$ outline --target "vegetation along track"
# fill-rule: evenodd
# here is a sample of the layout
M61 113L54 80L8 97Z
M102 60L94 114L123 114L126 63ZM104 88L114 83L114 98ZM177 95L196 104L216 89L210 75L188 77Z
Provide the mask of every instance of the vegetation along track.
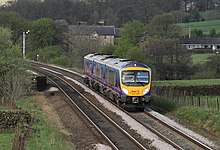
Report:
M168 123L161 122L156 118L151 118L149 121L149 116L147 120L146 117L146 113L145 115L141 114L135 114L137 115L126 113L129 114L131 117L132 115L134 119L137 118L136 120L152 132L159 136L161 138L168 143L172 145L177 149L212 149L207 146L185 134L181 131L176 130L175 128L171 128L171 126L165 124L167 124ZM47 66L51 69L55 71L64 73L65 75L73 78L77 80L82 82L83 80L83 76L79 74L73 74L65 70L59 68L55 68L52 66ZM42 65L45 67L43 64L39 64ZM160 129L159 131L157 130Z
M94 105L81 93L71 85L64 79L53 73L49 73L49 71L47 71L43 70L38 67L35 67L31 66L38 72L40 72L45 75L49 75L50 76L50 80L55 83L59 87L61 91L65 93L65 94L70 100L73 104L77 106L79 110L83 115L87 117L88 120L92 122L92 123L106 140L110 143L110 146L114 149L147 149L146 147L139 143L139 142L123 129L116 123L106 115L99 109Z

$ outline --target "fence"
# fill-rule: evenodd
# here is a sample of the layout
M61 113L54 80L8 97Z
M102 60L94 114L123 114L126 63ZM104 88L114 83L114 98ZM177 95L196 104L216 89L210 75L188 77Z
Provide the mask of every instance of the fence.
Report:
M190 95L187 95L185 91L180 92L178 93L171 90L160 94L159 94L153 91L152 90L152 95L153 95L160 98L161 99L174 102L179 104L182 105L192 106L204 108L209 108L215 110L220 110L220 100L219 96L203 96L199 95L195 96L192 92Z

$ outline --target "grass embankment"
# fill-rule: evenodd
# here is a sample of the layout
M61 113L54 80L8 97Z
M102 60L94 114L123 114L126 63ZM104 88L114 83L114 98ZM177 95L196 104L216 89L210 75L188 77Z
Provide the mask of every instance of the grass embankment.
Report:
M214 110L213 109L201 108L190 106L181 105L174 101L152 97L152 103L167 111L177 115L178 116L185 119L190 121L197 125L206 129L211 132L212 132L217 135L220 135L220 111ZM183 80L163 81L153 81L153 85L160 86L178 86L197 85L219 85L220 83L220 79L202 79L200 80Z
M5 132L7 131L3 132L1 130L0 135L0 149L3 150L10 150L12 146L13 142L14 133L12 132Z
M27 150L38 149L43 149L58 150L62 149L62 150L66 149L70 149L70 147L68 145L66 137L61 133L59 129L54 126L49 120L42 112L42 109L38 107L38 106L35 99L27 97L21 101L20 101L16 104L23 109L27 111L35 118L39 119L39 122L32 127L38 130L31 135L31 138L27 140L26 147Z
M36 129L28 140L25 145L25 149L28 150L34 150L36 149L41 150L45 149L46 150L63 150L74 149L69 145L67 137L64 134L60 132L60 128L59 130L54 123L51 123L48 117L43 113L41 108L38 105L36 101L35 97L25 97L25 98L17 102L17 106L22 109L25 110L29 113L35 118L39 120L37 123L32 126L32 128ZM0 132L0 149L2 150L6 150L11 149L14 134L12 131L6 132L7 131L3 132ZM4 106L0 110L5 110Z
M181 106L171 101L161 100L157 98L153 98L152 103L157 106L179 117L187 120L197 126L204 128L213 133L217 135L220 135L220 111L210 110L212 109L201 108L189 106Z
M209 109L205 109L193 107L188 107L184 106L186 107L181 107L175 111L173 112L176 114L181 117L186 119L198 125L202 126L208 130L217 134L218 135L220 135L220 112L218 111L211 110Z

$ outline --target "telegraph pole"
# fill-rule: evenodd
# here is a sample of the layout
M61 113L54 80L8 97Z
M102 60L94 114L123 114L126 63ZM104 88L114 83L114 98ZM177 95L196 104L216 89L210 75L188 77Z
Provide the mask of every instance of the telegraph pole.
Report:
M25 53L26 43L26 39L25 39L27 34L31 31L29 30L25 32L24 31L22 36L23 42L23 49L22 53L23 54L22 57L23 55L23 59L26 59Z
M25 39L25 35L26 35L24 31L23 33L23 37L22 35L23 39L22 37L23 41L23 56L22 54L24 60L25 58L26 60L25 53L25 41L26 43Z

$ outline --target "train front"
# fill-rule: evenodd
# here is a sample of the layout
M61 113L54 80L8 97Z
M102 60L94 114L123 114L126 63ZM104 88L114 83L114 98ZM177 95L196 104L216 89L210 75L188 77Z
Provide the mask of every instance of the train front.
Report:
M151 78L151 69L147 66L143 64L132 63L134 64L126 66L121 70L120 75L120 84L122 92L121 99L121 100L125 107L134 107L143 110L145 106L145 105L150 103L150 98Z

